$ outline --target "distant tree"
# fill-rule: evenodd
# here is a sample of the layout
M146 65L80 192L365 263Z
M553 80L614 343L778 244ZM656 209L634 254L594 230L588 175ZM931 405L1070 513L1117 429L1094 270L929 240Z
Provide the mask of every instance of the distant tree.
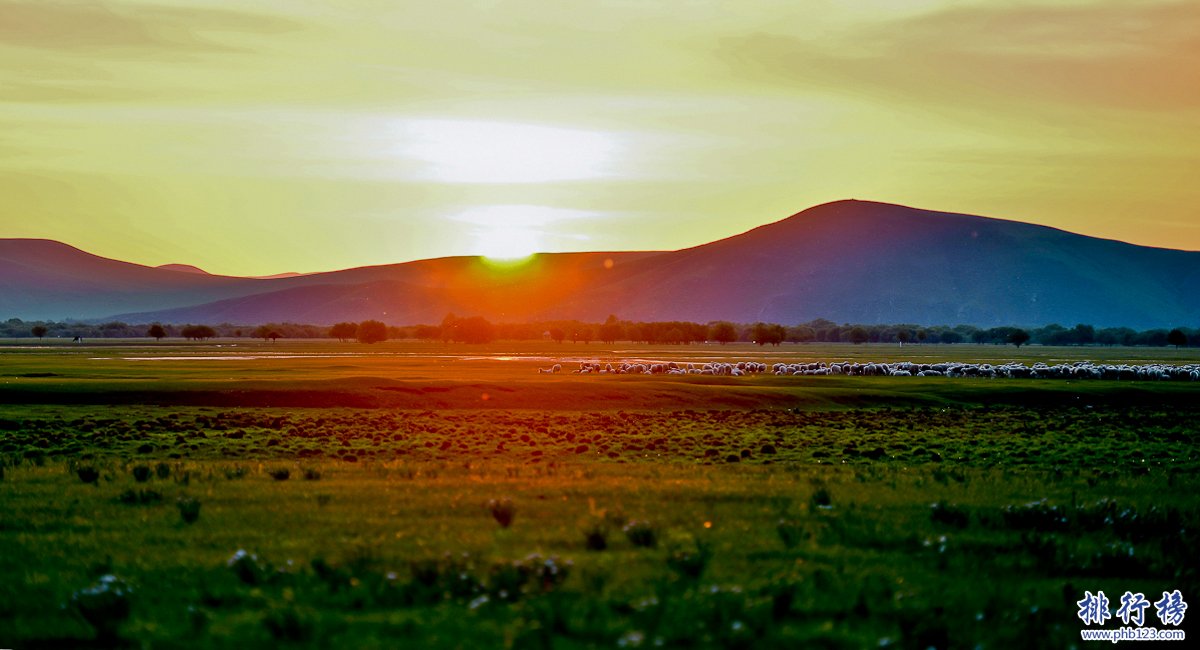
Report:
M375 320L369 320L359 323L356 330L356 334L358 341L368 344L373 344L379 342L386 341L388 337L387 326L382 322Z
M1022 345L1028 342L1030 338L1030 334L1026 331L1022 329L1013 329L1008 336L1008 342L1013 344L1018 348Z
M850 342L856 345L866 343L869 339L869 333L863 326L855 326L849 330L849 338Z
M732 323L725 321L720 321L713 323L710 327L708 337L712 340L716 341L722 345L736 341L737 337L737 333L736 329Z
M949 344L958 343L962 342L963 336L958 331L952 330L946 330L941 333L940 338L941 342Z
M476 316L458 320L454 340L471 344L479 344L491 342L495 337L495 329L492 323L480 316Z
M48 329L44 326L38 325L33 327L32 327L30 331L32 335L36 337L40 340L48 333Z
M459 319L452 311L444 317L440 327L440 333L442 341L448 343L454 339Z
M234 336L239 338L243 336L243 332L241 329L237 329L235 330L234 331Z
M328 334L332 338L336 338L343 342L349 339L356 339L359 324L351 322L340 322L331 327Z
M786 340L795 343L807 343L815 340L817 335L814 329L809 326L800 325L793 327L787 329L787 335Z
M1167 341L1169 345L1174 345L1177 349L1188 345L1188 338L1184 332L1179 328L1175 328L1170 331L1167 336Z
M187 325L181 329L180 333L186 339L200 341L215 337L216 333L213 328L206 325Z
M918 330L916 336L919 343L923 343L928 339L929 333L926 329L923 328Z
M166 336L166 332L162 325L158 323L155 323L148 328L146 335L155 339L160 340Z
M897 333L897 338L899 342L901 347L906 343L911 341L912 335L910 331L906 329L900 329Z
M412 330L412 334L415 338L423 340L435 340L439 339L441 334L440 327L431 325L417 325Z
M1086 324L1077 324L1073 331L1073 342L1080 345L1089 345L1095 343L1096 334L1094 326Z
M562 343L565 338L565 332L560 328L552 328L548 330L551 339L557 343Z
M758 322L753 327L752 335L754 342L761 346L769 343L774 346L778 346L784 339L786 335L786 331L781 325Z
M1136 333L1133 339L1133 344L1160 347L1168 345L1168 340L1169 332L1164 329L1152 329Z
M624 329L615 315L609 315L604 324L600 326L598 333L599 339L606 344L612 344L621 339L625 336Z

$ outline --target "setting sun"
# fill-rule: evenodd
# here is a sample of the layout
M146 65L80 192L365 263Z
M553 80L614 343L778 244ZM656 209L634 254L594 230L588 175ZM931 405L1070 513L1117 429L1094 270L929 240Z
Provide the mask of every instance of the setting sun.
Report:
M479 254L487 258L497 260L514 260L527 257L538 251L539 241L537 233L527 229L500 227L490 230L482 231L476 237L476 249Z

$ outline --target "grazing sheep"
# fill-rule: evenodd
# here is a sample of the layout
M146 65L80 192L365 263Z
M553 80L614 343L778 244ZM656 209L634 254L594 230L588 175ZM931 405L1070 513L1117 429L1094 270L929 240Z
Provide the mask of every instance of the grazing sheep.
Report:
M581 361L573 374L586 375L590 374L697 375L744 377L761 373L770 373L776 376L816 376L839 375L851 376L932 377L993 379L1039 379L1137 381L1200 381L1200 364L1170 365L1161 363L1143 364L1098 364L1090 361L1050 364L1041 361L1030 365L1014 362L1000 364L952 362L916 363L908 361L892 362L811 362L795 363L775 362L769 365L758 361L739 360L727 362L653 362L631 361L617 362ZM551 368L538 368L538 374L555 374L562 371L562 365L556 362Z

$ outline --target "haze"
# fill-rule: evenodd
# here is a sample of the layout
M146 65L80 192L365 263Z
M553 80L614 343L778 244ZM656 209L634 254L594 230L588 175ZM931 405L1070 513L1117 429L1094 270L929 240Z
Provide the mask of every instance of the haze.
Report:
M336 7L290 2L0 2L0 236L54 238L105 256L153 265L180 261L234 276L320 270L460 254L510 256L532 251L675 249L727 236L825 201L856 197L1022 220L1145 245L1200 250L1200 153L1200 13L1194 3L1149 0L1045 3L965 2L471 2L440 3L338 2Z

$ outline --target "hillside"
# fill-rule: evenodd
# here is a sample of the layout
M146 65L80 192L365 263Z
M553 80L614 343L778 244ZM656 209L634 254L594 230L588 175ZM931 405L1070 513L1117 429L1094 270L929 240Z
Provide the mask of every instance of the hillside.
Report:
M0 315L28 318L116 318L133 321L260 323L270 321L325 323L376 318L393 323L437 322L447 313L478 314L500 321L558 318L604 319L610 312L634 320L726 320L794 323L821 317L841 322L969 323L982 326L1092 323L1097 326L1164 327L1200 323L1200 293L1188 288L1200 285L1200 253L1144 247L1018 222L862 201L840 201L810 208L786 219L702 246L673 252L543 254L518 267L496 266L476 257L453 257L272 279L228 278L144 267L93 256L60 243L37 240L0 240Z

